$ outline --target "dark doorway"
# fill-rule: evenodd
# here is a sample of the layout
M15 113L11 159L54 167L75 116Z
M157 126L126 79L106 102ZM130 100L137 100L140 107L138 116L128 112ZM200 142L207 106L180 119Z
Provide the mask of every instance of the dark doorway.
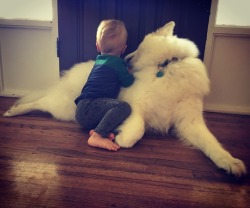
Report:
M180 37L187 38L195 42L200 50L200 58L203 59L205 47L208 23L210 12L211 0L126 0L58 0L59 38L60 70L69 69L74 64L91 59L95 59L97 52L95 46L96 29L101 20L106 19L119 19L125 22L129 34L128 45L125 55L134 51L145 36L147 34L162 26L169 21L175 21L176 25L174 33Z

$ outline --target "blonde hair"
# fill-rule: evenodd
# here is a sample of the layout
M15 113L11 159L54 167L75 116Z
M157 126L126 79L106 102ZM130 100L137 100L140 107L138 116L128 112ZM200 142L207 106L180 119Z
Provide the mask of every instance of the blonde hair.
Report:
M100 23L98 27L96 36L96 40L102 53L109 54L121 54L123 50L126 45L127 37L127 31L123 22L122 21L110 19L111 20L104 20Z

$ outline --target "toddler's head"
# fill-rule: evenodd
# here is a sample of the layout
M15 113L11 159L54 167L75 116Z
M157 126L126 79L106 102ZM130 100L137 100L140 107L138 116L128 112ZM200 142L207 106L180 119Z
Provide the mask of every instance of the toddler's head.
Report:
M110 19L112 20L103 20L98 27L97 31L96 40L97 46L97 50L103 54L107 54L120 56L125 50L126 48L127 35L127 31L123 22L118 20L114 20Z

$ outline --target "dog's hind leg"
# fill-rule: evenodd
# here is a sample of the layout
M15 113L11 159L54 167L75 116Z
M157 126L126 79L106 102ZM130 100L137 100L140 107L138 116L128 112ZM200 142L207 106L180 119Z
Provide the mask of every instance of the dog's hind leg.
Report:
M27 103L15 105L13 106L7 111L3 114L3 116L8 117L9 117L25 114L32 111L37 110L44 110L40 108L42 107L40 106L38 101L36 101L34 102Z
M140 140L144 134L145 130L145 124L143 119L139 114L133 113L125 120L125 122L117 128L118 132L119 132L115 139L115 142L120 146L125 148L129 148L133 146L136 142Z
M205 123L202 115L198 116L196 115L195 117L189 116L183 117L183 119L177 122L176 126L177 132L180 138L185 142L203 151L205 155L211 159L218 167L223 169L230 173L234 174L236 176L240 176L246 173L246 169L243 162L240 160L231 156L229 152L225 150L213 135L208 129Z

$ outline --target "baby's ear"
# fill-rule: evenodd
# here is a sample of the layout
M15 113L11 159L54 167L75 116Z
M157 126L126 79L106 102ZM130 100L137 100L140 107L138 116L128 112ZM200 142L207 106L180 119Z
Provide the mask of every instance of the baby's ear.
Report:
M123 54L125 51L127 47L127 45L125 45L123 49L121 54Z
M100 48L98 43L96 41L96 47L98 52L101 52Z
M168 23L162 27L155 31L156 36L157 35L166 36L171 36L173 35L173 31L175 26L175 22L173 21L172 21Z

